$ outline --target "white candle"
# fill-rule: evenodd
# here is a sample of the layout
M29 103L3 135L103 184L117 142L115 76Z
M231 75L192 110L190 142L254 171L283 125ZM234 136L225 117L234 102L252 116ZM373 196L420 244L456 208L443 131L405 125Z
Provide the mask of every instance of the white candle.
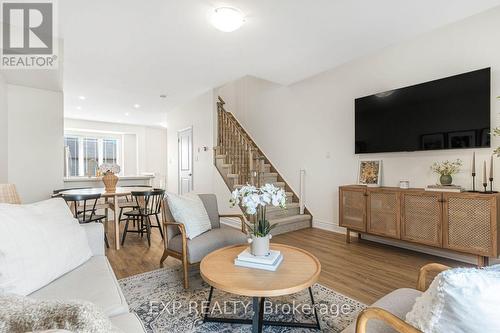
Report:
M476 173L475 166L475 152L473 152L472 167L472 173L474 174Z
M492 179L493 179L493 154L490 159L490 169L489 178Z
M483 168L483 184L487 184L487 175L485 174L487 173L486 169L487 171L486 166L486 161L484 161Z

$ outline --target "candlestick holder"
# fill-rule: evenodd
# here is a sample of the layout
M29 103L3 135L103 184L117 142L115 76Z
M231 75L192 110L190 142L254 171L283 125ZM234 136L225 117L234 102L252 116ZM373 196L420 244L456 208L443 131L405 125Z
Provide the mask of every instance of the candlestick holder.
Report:
M487 182L483 182L483 184L482 184L484 189L483 193L487 193L488 191L487 192L487 187L488 183Z
M475 186L475 181L476 173L474 172L472 172L472 190L467 192L471 192L475 193L479 191L476 191Z
M499 193L497 191L493 191L493 178L489 178L490 186L490 191L487 192L491 194L495 193Z

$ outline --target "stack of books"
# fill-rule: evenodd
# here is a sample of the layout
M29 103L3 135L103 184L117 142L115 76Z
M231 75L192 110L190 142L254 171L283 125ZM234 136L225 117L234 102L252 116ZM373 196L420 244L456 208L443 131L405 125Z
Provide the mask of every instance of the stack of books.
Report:
M234 263L237 266L266 270L271 271L276 271L279 266L283 260L283 255L278 251L274 250L270 250L270 253L266 256L256 256L252 255L248 247L235 258Z
M437 185L428 185L425 190L428 191L447 192L463 192L464 190L464 188L460 186L456 185L441 185L435 184Z

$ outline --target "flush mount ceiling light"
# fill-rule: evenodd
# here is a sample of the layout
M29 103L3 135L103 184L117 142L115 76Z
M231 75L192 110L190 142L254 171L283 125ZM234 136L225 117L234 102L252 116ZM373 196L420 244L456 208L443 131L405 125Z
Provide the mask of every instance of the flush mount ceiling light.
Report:
M141 107L141 105L139 104L134 104L133 107L137 109Z
M87 98L84 96L79 96L78 98L81 100L85 100Z
M219 30L225 32L231 32L236 30L240 28L243 24L245 22L243 13L238 9L231 7L221 7L214 9L210 18L212 25Z

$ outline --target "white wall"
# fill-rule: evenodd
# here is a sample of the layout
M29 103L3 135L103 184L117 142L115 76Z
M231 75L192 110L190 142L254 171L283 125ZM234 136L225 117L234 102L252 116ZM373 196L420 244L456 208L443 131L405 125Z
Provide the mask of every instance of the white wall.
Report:
M7 85L8 126L8 182L16 185L22 201L28 203L49 198L53 190L62 187L63 167L63 93L59 92L12 85Z
M143 173L154 173L157 181L166 178L167 174L167 130L159 127L140 126L125 124L93 121L65 118L64 123L65 130L73 131L102 132L114 133L122 136L123 154L123 166L124 176L131 176L140 175Z
M429 167L436 160L460 158L466 162L463 172L455 177L454 183L470 187L470 170L471 150L378 154L354 155L354 98L486 67L492 67L492 96L500 95L500 7L429 33L407 42L397 45L286 87L251 77L247 77L216 90L227 102L229 111L233 112L294 189L298 189L300 168L306 168L306 204L314 216L314 225L338 231L338 185L355 183L358 158L383 159L383 185L397 186L400 179L409 179L412 187L424 187L437 181L437 177L430 172ZM499 118L500 102L492 98L492 127L500 125ZM488 159L492 149L476 149L478 161ZM495 187L500 188L500 162L497 158L495 170L498 180ZM499 139L493 139L493 145L500 144Z
M229 198L230 194L229 190L218 173L213 163L214 132L215 114L215 104L213 92L209 91L195 98L189 103L167 113L168 135L168 149L169 153L168 160L168 190L174 193L178 193L178 143L177 137L179 131L193 126L193 180L194 192L199 193L215 193L218 198L219 212L224 213L230 213L239 212L239 208L229 208ZM209 148L206 152L200 149L203 145Z
M7 86L3 77L0 75L0 183L7 183L8 179L8 119L7 96Z

